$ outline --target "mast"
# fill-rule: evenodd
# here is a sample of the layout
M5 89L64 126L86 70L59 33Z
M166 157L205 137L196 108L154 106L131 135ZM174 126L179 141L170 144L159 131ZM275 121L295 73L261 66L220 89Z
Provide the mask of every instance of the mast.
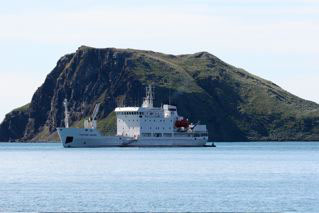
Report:
M146 97L145 97L143 102L142 107L148 108L152 108L153 107L153 103L154 97L155 96L153 91L153 87L152 85L148 85L146 88Z
M171 105L171 88L169 86L169 105Z
M64 122L65 124L65 128L69 128L69 116L68 107L68 103L67 99L64 99L64 102L63 102L65 110L64 114L65 114Z

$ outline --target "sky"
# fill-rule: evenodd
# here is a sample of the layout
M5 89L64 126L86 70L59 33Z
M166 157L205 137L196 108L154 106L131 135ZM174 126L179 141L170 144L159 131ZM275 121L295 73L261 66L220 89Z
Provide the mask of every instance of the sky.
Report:
M7 1L0 0L0 114L0 121L4 118L5 114L14 109L30 102L33 94L44 81L47 75L55 66L59 58L68 53L75 52L78 47L84 45L101 48L109 47L143 49L172 54L187 54L202 51L207 51L228 63L246 70L251 73L272 81L288 91L302 98L319 103L319 21L319 0L162 0L158 1L144 0L119 0L115 1L101 0L30 0L26 1L14 0Z

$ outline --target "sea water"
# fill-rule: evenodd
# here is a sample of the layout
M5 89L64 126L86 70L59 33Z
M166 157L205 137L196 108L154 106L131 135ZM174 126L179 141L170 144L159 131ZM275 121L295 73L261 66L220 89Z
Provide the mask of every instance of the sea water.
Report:
M31 143L27 144L17 143L0 143L0 211L113 211L158 211L163 212L190 211L203 212L207 211L224 212L319 212L319 143L302 142L280 143L266 142L264 143L216 143L217 148L82 148L65 149L59 144Z

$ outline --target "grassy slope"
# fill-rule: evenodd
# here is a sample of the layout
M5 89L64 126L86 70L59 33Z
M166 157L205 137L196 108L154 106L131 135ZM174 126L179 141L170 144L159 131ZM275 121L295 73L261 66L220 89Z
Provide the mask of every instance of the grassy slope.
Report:
M205 107L201 107L194 105L189 111L185 110L188 116L202 108L206 108L206 112L218 113L218 107L222 107L229 108L223 118L216 118L228 120L236 127L232 131L246 132L246 140L284 140L287 138L318 139L319 130L318 126L319 114L318 105L312 102L304 100L289 93L273 83L253 75L242 69L239 69L225 63L210 54L204 52L190 55L174 56L151 52L143 52L136 55L136 67L135 72L143 82L156 82L159 87L171 88L176 91L196 95L189 100L204 99L201 103L207 102ZM202 87L200 81L209 79L214 79L208 83L217 85L213 91ZM218 104L211 103L214 99L213 95L222 103ZM206 120L207 123L213 125L213 122ZM228 131L223 137L227 138ZM194 117L202 117L198 115Z
M28 104L26 104L20 107L13 110L14 111L27 112L29 110L30 104L29 102Z
M144 85L154 83L156 87L156 104L168 103L169 93L172 104L177 105L181 115L188 117L195 122L199 120L208 125L212 138L225 141L240 140L283 140L296 138L298 140L319 140L319 114L318 105L310 101L306 101L291 94L269 81L260 78L240 69L227 64L209 53L203 52L194 54L174 56L155 52L126 49L115 49L116 52L128 52L132 53L128 59L131 64L128 71L128 75L134 75ZM107 135L114 134L116 130L116 118L114 113L110 113L105 117L101 117L98 123L98 128ZM57 138L56 134L49 133L46 128L42 130L35 139L45 139L49 134L49 138ZM73 123L73 127L83 127L83 118ZM108 95L103 93L99 98L99 102L107 102L104 97ZM27 105L18 110L28 110Z

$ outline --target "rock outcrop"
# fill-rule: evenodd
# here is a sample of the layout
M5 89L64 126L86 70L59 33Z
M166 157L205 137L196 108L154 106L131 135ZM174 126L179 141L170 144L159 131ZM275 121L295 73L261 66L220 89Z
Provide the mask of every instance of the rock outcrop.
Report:
M66 98L68 99L72 126L81 126L84 118L90 116L96 102L101 102L98 127L106 134L113 134L115 130L115 117L112 111L117 106L136 106L141 104L141 100L145 93L144 88L148 83L154 83L156 91L156 106L169 102L178 106L179 114L186 116L195 122L200 121L208 126L210 139L216 141L230 141L301 140L305 141L314 140L319 140L319 104L304 100L289 93L270 81L264 80L245 71L227 64L216 57L206 52L184 55L170 55L149 51L110 48L100 49L82 46L74 53L63 56L41 86L34 94L31 103L7 114L0 126L0 141L22 141L57 140L56 127L63 126L64 110L62 102Z

